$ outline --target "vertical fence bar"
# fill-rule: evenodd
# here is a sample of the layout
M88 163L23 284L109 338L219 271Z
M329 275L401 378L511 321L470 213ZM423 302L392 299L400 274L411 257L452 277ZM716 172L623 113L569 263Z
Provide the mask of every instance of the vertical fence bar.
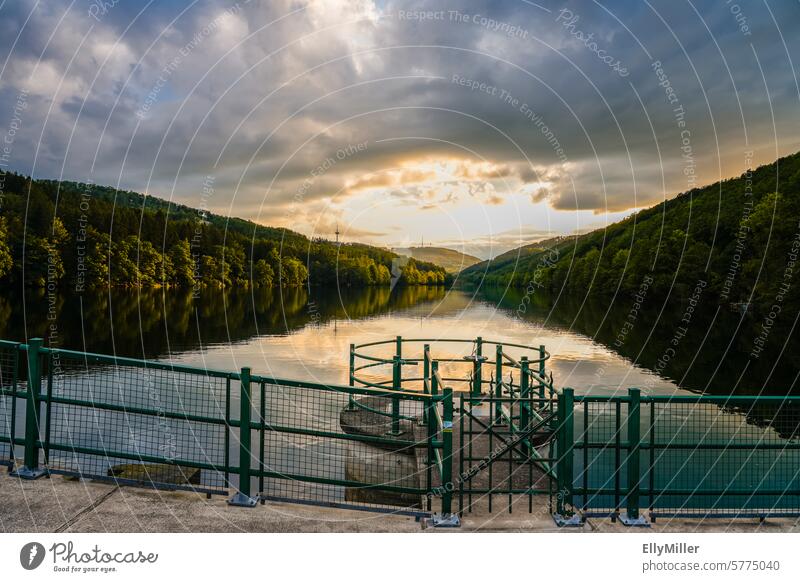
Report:
M557 440L558 455L557 464L557 482L558 486L557 497L557 514L561 519L565 519L569 516L567 507L573 505L573 473L574 423L573 411L574 403L574 391L570 388L564 388L558 396L558 408L559 424Z
M355 376L355 344L351 343L349 351L349 386L354 388ZM354 407L354 398L352 392L348 397L348 409L353 411Z
M627 421L628 443L628 453L626 462L627 468L628 493L626 497L626 514L619 519L626 525L645 525L644 521L639 515L640 493L640 400L640 389L631 388L628 392L628 417Z
M523 356L520 361L521 374L520 381L520 430L523 434L529 430L531 421L530 398L530 387L529 362L527 357ZM525 438L522 443L522 448L528 457L531 453L530 438Z
M544 380L546 372L545 360L546 354L545 346L540 344L539 349L539 355L538 372L541 379L539 381L539 398L544 400L545 394L545 389ZM540 400L540 406L544 407L544 402Z
M402 336L398 335L396 338L396 352L395 357L396 355L397 360L402 361ZM402 380L402 369L399 367L398 372L396 388L399 389L401 388Z
M431 371L430 366L430 344L424 344L423 351L423 386L426 393L429 388Z
M41 378L41 350L43 342L41 338L30 339L27 348L28 380L26 406L26 416L24 454L24 460L23 467L16 470L13 474L24 479L35 479L43 475L45 471L39 467L39 445L40 427L39 422L40 416Z
M582 451L583 464L582 479L582 488L584 492L582 503L583 510L586 511L589 505L589 497L588 493L589 485L589 450L591 443L589 426L589 418L590 412L589 401L583 400L583 417L582 440L583 444Z
M649 486L649 508L652 521L656 521L652 515L654 511L655 497L654 493L655 487L655 451L657 445L655 435L655 401L650 401L650 418L648 435L648 439L650 444L649 449L649 466L648 470Z
M435 455L434 444L437 435L436 416L433 408L439 405L435 399L431 398L424 403L424 408L425 412L424 416L427 429L426 450L426 510L430 512L432 508L433 484L433 467Z
M231 398L231 379L229 375L226 379L225 400L225 430L224 443L225 449L224 453L225 475L225 479L226 487L231 487L230 474L230 433L232 429L231 420L231 412L230 408Z
M16 393L19 389L19 363L21 350L21 346L17 345L14 350L14 361L13 380L11 400L10 435L11 439L9 445L9 461L13 464L16 457L15 451L16 447L16 416L17 398Z
M496 346L495 365L495 394L496 400L493 413L495 422L499 422L502 414L502 403L500 399L502 398L503 361L503 346L499 344Z
M614 498L615 517L619 514L621 495L620 496L621 470L621 403L619 399L615 399L615 454L614 487L615 491Z
M267 422L266 421L266 398L267 394L266 387L266 383L262 381L260 383L260 394L259 427L259 466L259 496L261 496L265 490L263 473L265 469L265 435ZM261 503L264 504L263 498Z
M459 416L459 476L463 476L465 473L464 459L465 447L465 425L464 421L466 408L464 400L465 400L465 396L462 391L459 396L459 407L461 412ZM464 507L464 495L465 479L460 477L458 481L459 489L459 515L463 515Z
M254 507L257 502L255 498L251 497L251 409L252 405L251 392L251 370L247 367L243 367L240 374L240 405L239 436L240 447L239 462L239 475L238 492L227 501L231 505L245 507Z
M453 492L452 471L453 441L452 428L453 430L453 392L451 388L445 387L443 391L444 398L443 405L443 452L442 456L443 464L442 486L443 488L441 513L445 516L452 514L452 496Z
M391 400L391 407L392 411L391 416L391 429L388 434L396 436L400 434L400 398L394 395ZM400 390L402 381L401 372L401 356L395 355L393 361L393 381L392 386L394 390Z
M47 358L47 383L45 412L45 435L43 451L45 465L49 467L51 432L52 405L53 379L53 354L49 351Z
M482 361L483 359L482 354L483 344L482 337L478 336L476 339L476 356L473 365L473 395L478 396L481 394L482 386Z
M430 394L431 371L430 366L430 344L424 344L423 349L423 392L426 394ZM429 410L427 406L423 410L423 422L428 422L428 414Z

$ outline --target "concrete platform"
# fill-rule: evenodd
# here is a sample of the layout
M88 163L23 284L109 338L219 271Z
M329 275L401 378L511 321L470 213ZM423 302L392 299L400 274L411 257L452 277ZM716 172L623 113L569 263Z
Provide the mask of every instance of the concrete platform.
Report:
M644 531L659 532L800 532L800 520L778 519L761 522L757 520L675 520L661 519L648 530L629 528L606 519L591 519L579 528L557 528L550 516L546 498L538 498L533 513L528 513L526 501L512 508L511 515L505 510L489 513L477 507L472 514L465 514L460 529L434 530L410 517L304 505L269 502L251 509L228 506L224 497L216 496L209 500L205 496L187 492L168 492L128 487L119 487L108 483L86 482L58 476L25 482L2 471L0 475L0 531L7 532L384 532L420 532L435 533L476 532L548 532L560 534L602 532L635 533Z

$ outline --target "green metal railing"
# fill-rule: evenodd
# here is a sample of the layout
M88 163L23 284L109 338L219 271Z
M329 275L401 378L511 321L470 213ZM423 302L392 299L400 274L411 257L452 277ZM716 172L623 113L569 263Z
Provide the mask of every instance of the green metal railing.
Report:
M452 419L452 392L446 389L435 394L368 387L328 385L252 374L249 367L233 372L43 347L41 340L31 340L28 344L0 341L0 412L4 414L0 442L6 446L2 463L15 467L15 474L25 479L56 473L136 485L225 495L231 487L237 491L229 503L251 506L271 498L421 514L432 510L432 500L441 496L443 513L450 513L451 497L434 488L431 478L419 477L415 459L417 450L433 451L445 473L442 483L447 483L446 460L452 457L452 439L447 437L446 418ZM372 417L348 418L349 403L366 401L379 413L398 408L407 422L389 421L392 431L371 432L358 424ZM426 422L443 416L443 423Z
M499 454L510 463L508 471L537 467L546 484L530 479L521 486L512 482L471 487L475 494L538 494L555 489L555 513L562 524L574 517L604 515L633 524L663 516L800 516L800 396L648 395L634 389L623 395L601 396L575 394L571 388L555 391L546 349L484 340L430 340L398 338L351 347L348 387L253 374L248 367L234 372L44 347L39 339L25 344L0 340L0 461L25 479L53 472L126 484L224 494L234 488L233 505L248 505L278 499L424 514L433 511L436 500L443 515L453 514L453 493L470 493L464 482L491 465L461 442L456 460L453 441L454 417L458 413L461 440L473 432L473 420L492 438L498 437ZM547 452L539 452L541 440L554 432ZM441 344L451 342L469 353L453 353ZM391 369L390 375L381 375L381 366ZM403 374L407 366L420 372Z
M546 362L550 357L544 346L534 346L483 339L405 338L398 336L392 339L350 346L350 365L349 384L396 390L411 389L436 397L443 391L449 404L441 412L435 407L423 412L424 420L437 439L452 441L453 411L460 413L458 458L444 456L440 449L428 449L427 454L428 482L452 483L459 500L459 513L463 513L465 494L469 499L468 509L472 508L472 495L488 496L491 512L493 490L502 488L509 496L521 493L529 496L552 492L552 459L541 454L532 443L553 430L555 393L552 376L546 372ZM521 484L517 469L504 471L511 477L493 480L493 465L501 462L514 464L523 463L530 478L528 484ZM495 440L503 450L489 460L474 456L473 441L486 440L487 436L491 446ZM382 411L371 410L367 404L351 398L350 407L385 414L394 426L407 419L396 407ZM473 408L489 402L493 414L489 425L471 415ZM533 466L538 466L536 477L544 473L546 483L538 488L533 483ZM444 512L452 508L452 495L445 489L442 494ZM488 473L488 491L474 479L483 473ZM407 366L421 371L421 375L402 373ZM458 396L458 409L449 403L454 391ZM484 354L487 349L494 352L494 360ZM457 461L458 477L453 481L454 467ZM442 389L446 385L453 390Z
M572 389L564 389L558 399L557 473L558 499L557 514L563 517L579 512L583 517L604 515L632 524L643 523L643 509L654 519L664 516L693 517L760 517L800 515L800 397L679 395L669 396L642 395L638 389L630 389L626 395L612 396L575 395Z
M504 378L504 372L511 370L527 377L532 389L538 391L540 398L555 398L556 392L553 383L552 374L548 376L544 365L550 356L543 345L536 346L488 340L480 337L473 339L445 339L405 338L398 336L393 339L350 345L350 361L349 384L377 388L423 390L431 381L430 362L435 361L451 369L451 375L439 375L443 384L447 383L456 391L468 391L476 396L494 389L499 394L507 390L519 391L519 381L515 385L512 375L507 382ZM416 375L410 376L403 374L403 367L417 367L423 365L422 376ZM495 346L495 360L490 359L482 353L487 346ZM471 346L470 353L457 355L445 352L457 351L458 346ZM508 349L520 351L524 354L519 361L510 355ZM393 347L391 355L372 353L387 347ZM393 420L403 419L402 415L393 407L391 414ZM422 352L414 356L405 355L415 348L418 353L421 346ZM436 344L437 356L432 357L431 344ZM363 406L356 402L350 402L353 407ZM486 378L486 369L491 371L491 377ZM391 376L384 371L391 366ZM459 376L453 374L460 370L465 372ZM523 371L523 361L528 363Z

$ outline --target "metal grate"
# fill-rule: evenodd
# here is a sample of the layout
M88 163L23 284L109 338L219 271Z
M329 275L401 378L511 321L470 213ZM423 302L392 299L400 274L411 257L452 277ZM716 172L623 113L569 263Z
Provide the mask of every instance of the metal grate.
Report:
M24 383L19 382L20 372L25 373L20 368L20 345L8 342L0 342L0 465L13 465L14 459L14 448L12 442L17 432L19 409L24 415L24 402L15 395L24 389Z
M649 505L653 514L734 514L743 513L763 515L800 512L800 433L800 408L796 401L777 402L771 406L762 404L755 408L756 400L737 400L735 406L701 402L652 402L648 404L652 436L650 450L643 451L642 467L647 467L646 484L650 490ZM775 421L780 416L786 433L776 429Z
M458 442L459 464L455 479L459 497L459 513L485 510L492 513L499 501L501 508L511 513L515 507L533 513L535 495L552 496L550 422L551 407L534 392L522 400L513 385L505 392L506 396L459 394Z
M143 362L115 363L113 358L77 354L51 349L46 393L48 401L45 446L45 454L50 471L90 478L112 479L161 487L225 493L229 440L226 424L231 382L223 376Z
M258 451L259 459L253 459L253 466L258 468L258 490L262 499L288 499L328 505L350 505L416 513L423 512L423 495L430 489L425 466L418 453L427 450L426 430L422 423L424 400L416 393L356 395L352 397L363 406L350 405L349 393L318 385L285 385L273 380L260 379L258 393L253 399L259 408L253 416L260 428L252 435L253 448ZM399 434L392 434L391 404L394 399L399 401L402 419Z
M635 415L631 414L632 399L631 395L608 397L577 396L572 410L573 434L570 478L572 507L586 515L616 515L625 509L629 514L648 507L652 516L739 516L800 515L800 397L723 397L707 396L643 397ZM640 436L638 442L631 442L631 434Z
M628 442L625 436L627 429L627 407L622 407L620 400L608 401L596 401L587 399L576 404L574 415L575 437L576 441L574 462L575 476L573 485L578 493L574 498L574 504L588 515L616 515L624 499L621 491L627 488L627 473L624 466L627 451L623 451L623 443Z

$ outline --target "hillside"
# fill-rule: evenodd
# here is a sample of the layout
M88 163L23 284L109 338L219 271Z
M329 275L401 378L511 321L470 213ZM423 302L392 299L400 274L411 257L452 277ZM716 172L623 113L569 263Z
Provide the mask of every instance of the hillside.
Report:
M0 223L0 280L15 284L18 288L68 285L81 291L84 287L149 287L166 286L189 287L238 287L306 284L328 286L390 285L398 255L386 249L356 243L338 245L327 240L311 239L287 229L264 226L239 218L231 218L173 203L154 197L98 185L40 180L0 171L0 183L3 195ZM442 284L448 279L443 268L417 259L404 266L398 278L401 284Z
M777 303L799 306L795 264L800 248L800 156L799 152L740 176L686 192L602 229L581 236L563 239L550 248L524 253L516 260L513 251L495 259L474 265L462 273L460 279L469 283L533 288L542 293L590 294L604 296L631 295L649 281L647 295L690 298L699 284L705 284L703 294L715 296L720 302L752 301L764 307Z
M425 246L423 247L396 248L392 250L400 255L408 256L417 260L439 265L444 268L446 272L454 274L459 272L468 267L482 261L478 258L452 249L441 247L433 247Z

